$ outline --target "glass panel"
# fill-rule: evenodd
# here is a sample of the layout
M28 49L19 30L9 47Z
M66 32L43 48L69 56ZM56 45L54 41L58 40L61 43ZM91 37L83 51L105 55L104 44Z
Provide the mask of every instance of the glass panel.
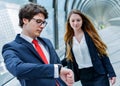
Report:
M65 26L65 21L66 23L65 18L65 13L64 9L65 3L66 0L61 0L63 1L58 0L58 4L59 2L58 7L58 17L59 15L58 20L58 28L59 32L58 30L59 36L58 35L59 39L59 48L61 48L65 47L62 45L64 45L64 40ZM62 47L62 46L63 46L63 47Z
M21 29L18 25L18 13L20 5L25 4L23 3L27 3L26 1L28 0L19 0L21 1L15 0L1 0L0 3L0 33L1 31L0 36L0 51L1 52L3 52L1 51L4 44L9 42L13 40L15 38L16 34L20 32L21 30ZM2 86L6 84L6 83L14 78L6 69L4 64L2 55L0 54L0 86Z
M37 0L37 3L43 6L47 9L48 13L48 17L47 22L48 23L47 26L46 26L41 34L42 37L46 37L51 40L51 41L54 46L54 33L53 35L54 31L53 33L54 25L53 27L54 23L53 25L54 21L53 22L54 18L54 10L52 6L53 1L52 3L52 1L54 0Z

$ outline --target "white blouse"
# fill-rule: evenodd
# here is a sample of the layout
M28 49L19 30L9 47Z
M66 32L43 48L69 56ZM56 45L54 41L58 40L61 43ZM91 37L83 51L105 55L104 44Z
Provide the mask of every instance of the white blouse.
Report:
M86 43L85 37L84 34L82 38L80 42L80 44L74 36L73 39L73 48L72 49L75 57L76 63L77 61L78 67L79 69L91 67L93 66L92 63L91 58L89 53L87 44Z

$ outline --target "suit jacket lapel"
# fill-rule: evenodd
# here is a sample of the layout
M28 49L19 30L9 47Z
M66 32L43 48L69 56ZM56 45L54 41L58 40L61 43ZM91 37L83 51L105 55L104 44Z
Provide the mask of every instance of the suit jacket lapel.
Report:
M49 60L51 60L48 62L52 63L54 62L51 62L55 60L51 57L53 57L51 50L51 46L49 42L50 41L48 41L43 38L38 37L38 41L39 39L43 44L47 50L49 54L50 58Z
M96 48L92 40L88 34L89 33L85 32L85 37L88 48L90 55L91 59L93 60L96 56Z
M19 43L20 44L22 44L26 46L35 56L37 58L43 62L44 63L37 52L36 51L32 44L20 37L20 35L19 33L16 37L15 41Z

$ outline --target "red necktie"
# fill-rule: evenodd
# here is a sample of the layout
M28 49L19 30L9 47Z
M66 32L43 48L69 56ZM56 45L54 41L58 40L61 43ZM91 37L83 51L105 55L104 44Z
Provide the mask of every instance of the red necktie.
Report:
M60 86L57 80L56 81L56 86Z
M37 40L35 39L31 42L34 44L37 51L40 56L45 63L46 64L48 64L48 62L40 46ZM56 86L60 86L58 82L57 81L56 79Z
M37 40L34 39L32 42L35 46L36 50L46 65L47 63L48 65L48 62L45 55L44 54Z

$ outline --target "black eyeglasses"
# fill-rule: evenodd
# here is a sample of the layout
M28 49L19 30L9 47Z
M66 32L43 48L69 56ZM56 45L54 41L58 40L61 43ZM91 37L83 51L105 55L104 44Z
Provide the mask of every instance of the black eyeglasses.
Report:
M36 23L40 25L40 26L43 25L44 27L48 24L47 23L46 21L43 21L40 19L31 18L33 19L37 22Z

